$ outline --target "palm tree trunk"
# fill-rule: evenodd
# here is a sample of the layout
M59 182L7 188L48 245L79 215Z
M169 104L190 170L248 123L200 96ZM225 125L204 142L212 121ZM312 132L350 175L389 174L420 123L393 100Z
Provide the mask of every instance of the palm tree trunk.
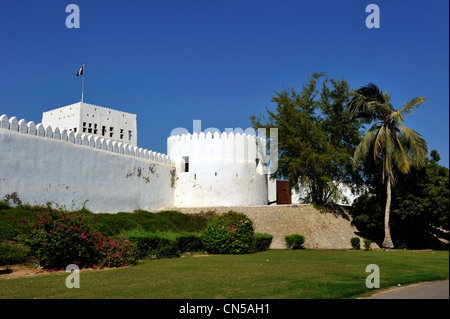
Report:
M385 248L391 249L395 247L394 246L391 237L389 221L390 217L391 194L391 179L390 175L388 175L386 185L386 189L387 195L385 211L385 237L382 246Z

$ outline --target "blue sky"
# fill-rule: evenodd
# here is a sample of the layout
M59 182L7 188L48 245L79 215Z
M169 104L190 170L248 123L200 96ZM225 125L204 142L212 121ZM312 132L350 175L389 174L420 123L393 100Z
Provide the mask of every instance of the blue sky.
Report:
M255 1L198 1L194 0L136 1L25 1L1 0L0 5L0 73L0 114L41 122L43 111L78 102L81 98L81 79L75 75L81 64L85 62L85 81L84 102L138 114L138 146L160 152L166 153L166 139L174 128L183 127L192 132L193 119L202 120L202 129L213 127L223 131L227 128L250 128L249 115L263 113L274 106L270 101L274 90L280 90L285 86L299 89L313 71L326 71L329 77L346 79L353 90L372 81L383 90L391 92L393 105L399 107L416 96L426 96L427 102L406 119L406 125L422 134L428 142L429 148L439 150L442 165L449 166L449 4L448 0L418 1L381 1L377 0ZM365 25L366 5L376 3L380 9L380 29L368 29ZM72 2L80 7L80 29L68 29L65 24L66 16L65 8Z

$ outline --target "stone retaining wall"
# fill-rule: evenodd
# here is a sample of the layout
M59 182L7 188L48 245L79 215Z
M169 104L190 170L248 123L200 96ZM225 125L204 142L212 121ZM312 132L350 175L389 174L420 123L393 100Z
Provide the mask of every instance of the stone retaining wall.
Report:
M297 233L305 236L305 242L304 247L310 249L347 249L351 248L350 238L354 237L361 237L361 245L363 248L363 239L362 235L352 223L351 217L343 208L333 212L320 212L311 205L268 205L264 206L226 207L190 208L176 208L177 211L190 214L212 212L219 214L232 210L244 213L251 218L254 222L255 231L261 233L268 233L274 237L270 249L286 249L284 238L285 235ZM374 242L371 248L379 248Z

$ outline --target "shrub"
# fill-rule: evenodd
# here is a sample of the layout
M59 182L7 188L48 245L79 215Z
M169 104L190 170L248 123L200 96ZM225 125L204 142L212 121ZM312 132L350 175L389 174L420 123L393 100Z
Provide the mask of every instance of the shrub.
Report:
M181 253L189 251L199 251L203 249L203 246L200 234L188 233L158 232L147 232L140 230L132 230L134 231L124 232L123 235L129 238L137 247L137 254L139 258L151 256L157 258L166 258L177 257L181 255Z
M358 237L352 237L351 240L351 244L353 248L354 249L359 250L360 248L360 238Z
M12 240L14 238L15 234L15 227L12 225L8 223L1 221L0 222L0 239L8 240Z
M0 266L19 264L25 262L29 259L29 250L26 248L19 246L14 246L2 244L0 244Z
M298 234L291 234L293 235L289 235L285 236L285 240L287 245L289 249L299 249L303 248L302 244L303 246L305 239L306 238L302 235Z
M116 238L106 237L96 231L90 222L85 218L76 214L72 214L61 211L54 211L50 211L37 214L30 220L23 218L19 224L25 243L29 245L31 253L39 258L41 266L48 268L63 268L69 264L76 264L81 267L91 267L95 265L102 266L122 266L127 264L134 263L135 259L132 255L134 251L130 242L122 238Z
M123 232L137 229L148 232L166 231L175 232L199 232L205 229L208 218L195 214L184 214L174 211L165 211L157 213L153 213L142 210L137 210L132 213L102 214L96 214L89 217L95 224L96 229L105 235L117 235Z
M370 248L372 241L369 239L364 239L364 248L366 251L370 250Z
M258 252L268 250L273 238L273 236L268 234L260 233L255 233L253 237L253 245L250 251L253 253L254 252Z
M202 251L204 248L201 235L197 233L179 233L176 237L176 244L181 253L188 252Z
M241 254L248 253L252 247L254 231L253 222L244 214L233 211L228 211L230 212L221 215L209 221L203 234L202 239L205 248L208 253L229 254Z
M132 243L129 239L123 236L110 237L106 237L100 236L103 237L99 242L96 248L97 254L97 265L93 265L95 268L96 266L103 267L119 267L127 265L131 265L136 263L137 253L137 249L136 245Z
M11 204L10 206L9 201L4 198L5 199L1 199L0 202L0 210L5 209L9 209L11 208Z

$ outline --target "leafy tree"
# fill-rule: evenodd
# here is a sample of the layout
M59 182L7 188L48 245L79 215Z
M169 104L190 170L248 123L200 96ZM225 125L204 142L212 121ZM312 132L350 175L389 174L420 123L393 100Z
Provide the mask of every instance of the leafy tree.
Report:
M352 164L351 157L361 138L360 128L362 124L361 120L354 119L347 110L347 104L349 100L349 84L343 79L337 80L328 78L325 72L312 74L299 93L293 88L285 88L279 92L275 91L271 101L277 104L273 111L266 108L267 116L251 116L252 126L256 129L264 126L268 132L271 127L278 127L278 170L270 177L288 180L292 189L296 190L301 195L300 200L304 202L310 202L321 205L335 201L341 196L338 186L342 184L353 185L358 181L359 173L352 170Z
M436 163L440 160L438 151L434 150L430 152L431 159L427 160L426 166L420 169L412 168L408 175L399 175L396 186L392 191L393 202L391 207L392 217L390 221L392 230L394 234L393 239L396 246L412 248L444 248L440 239L448 237L449 225L448 221L449 213L449 169ZM385 202L386 196L381 180L373 179L370 194L364 194L355 200L352 211L353 219L356 226L378 242L383 241L383 202Z
M386 248L393 248L389 222L391 202L391 188L397 180L398 173L406 174L410 172L411 166L419 168L425 165L425 157L428 151L426 142L419 133L403 125L405 115L409 114L426 100L422 97L418 97L406 103L402 109L395 109L390 102L390 94L382 91L372 82L352 93L353 97L349 104L349 111L357 117L365 119L374 123L368 131L355 151L353 158L353 164L355 168L368 157L372 157L374 162L381 168L381 177L386 189L386 202L384 214L384 221L385 237L382 245Z

